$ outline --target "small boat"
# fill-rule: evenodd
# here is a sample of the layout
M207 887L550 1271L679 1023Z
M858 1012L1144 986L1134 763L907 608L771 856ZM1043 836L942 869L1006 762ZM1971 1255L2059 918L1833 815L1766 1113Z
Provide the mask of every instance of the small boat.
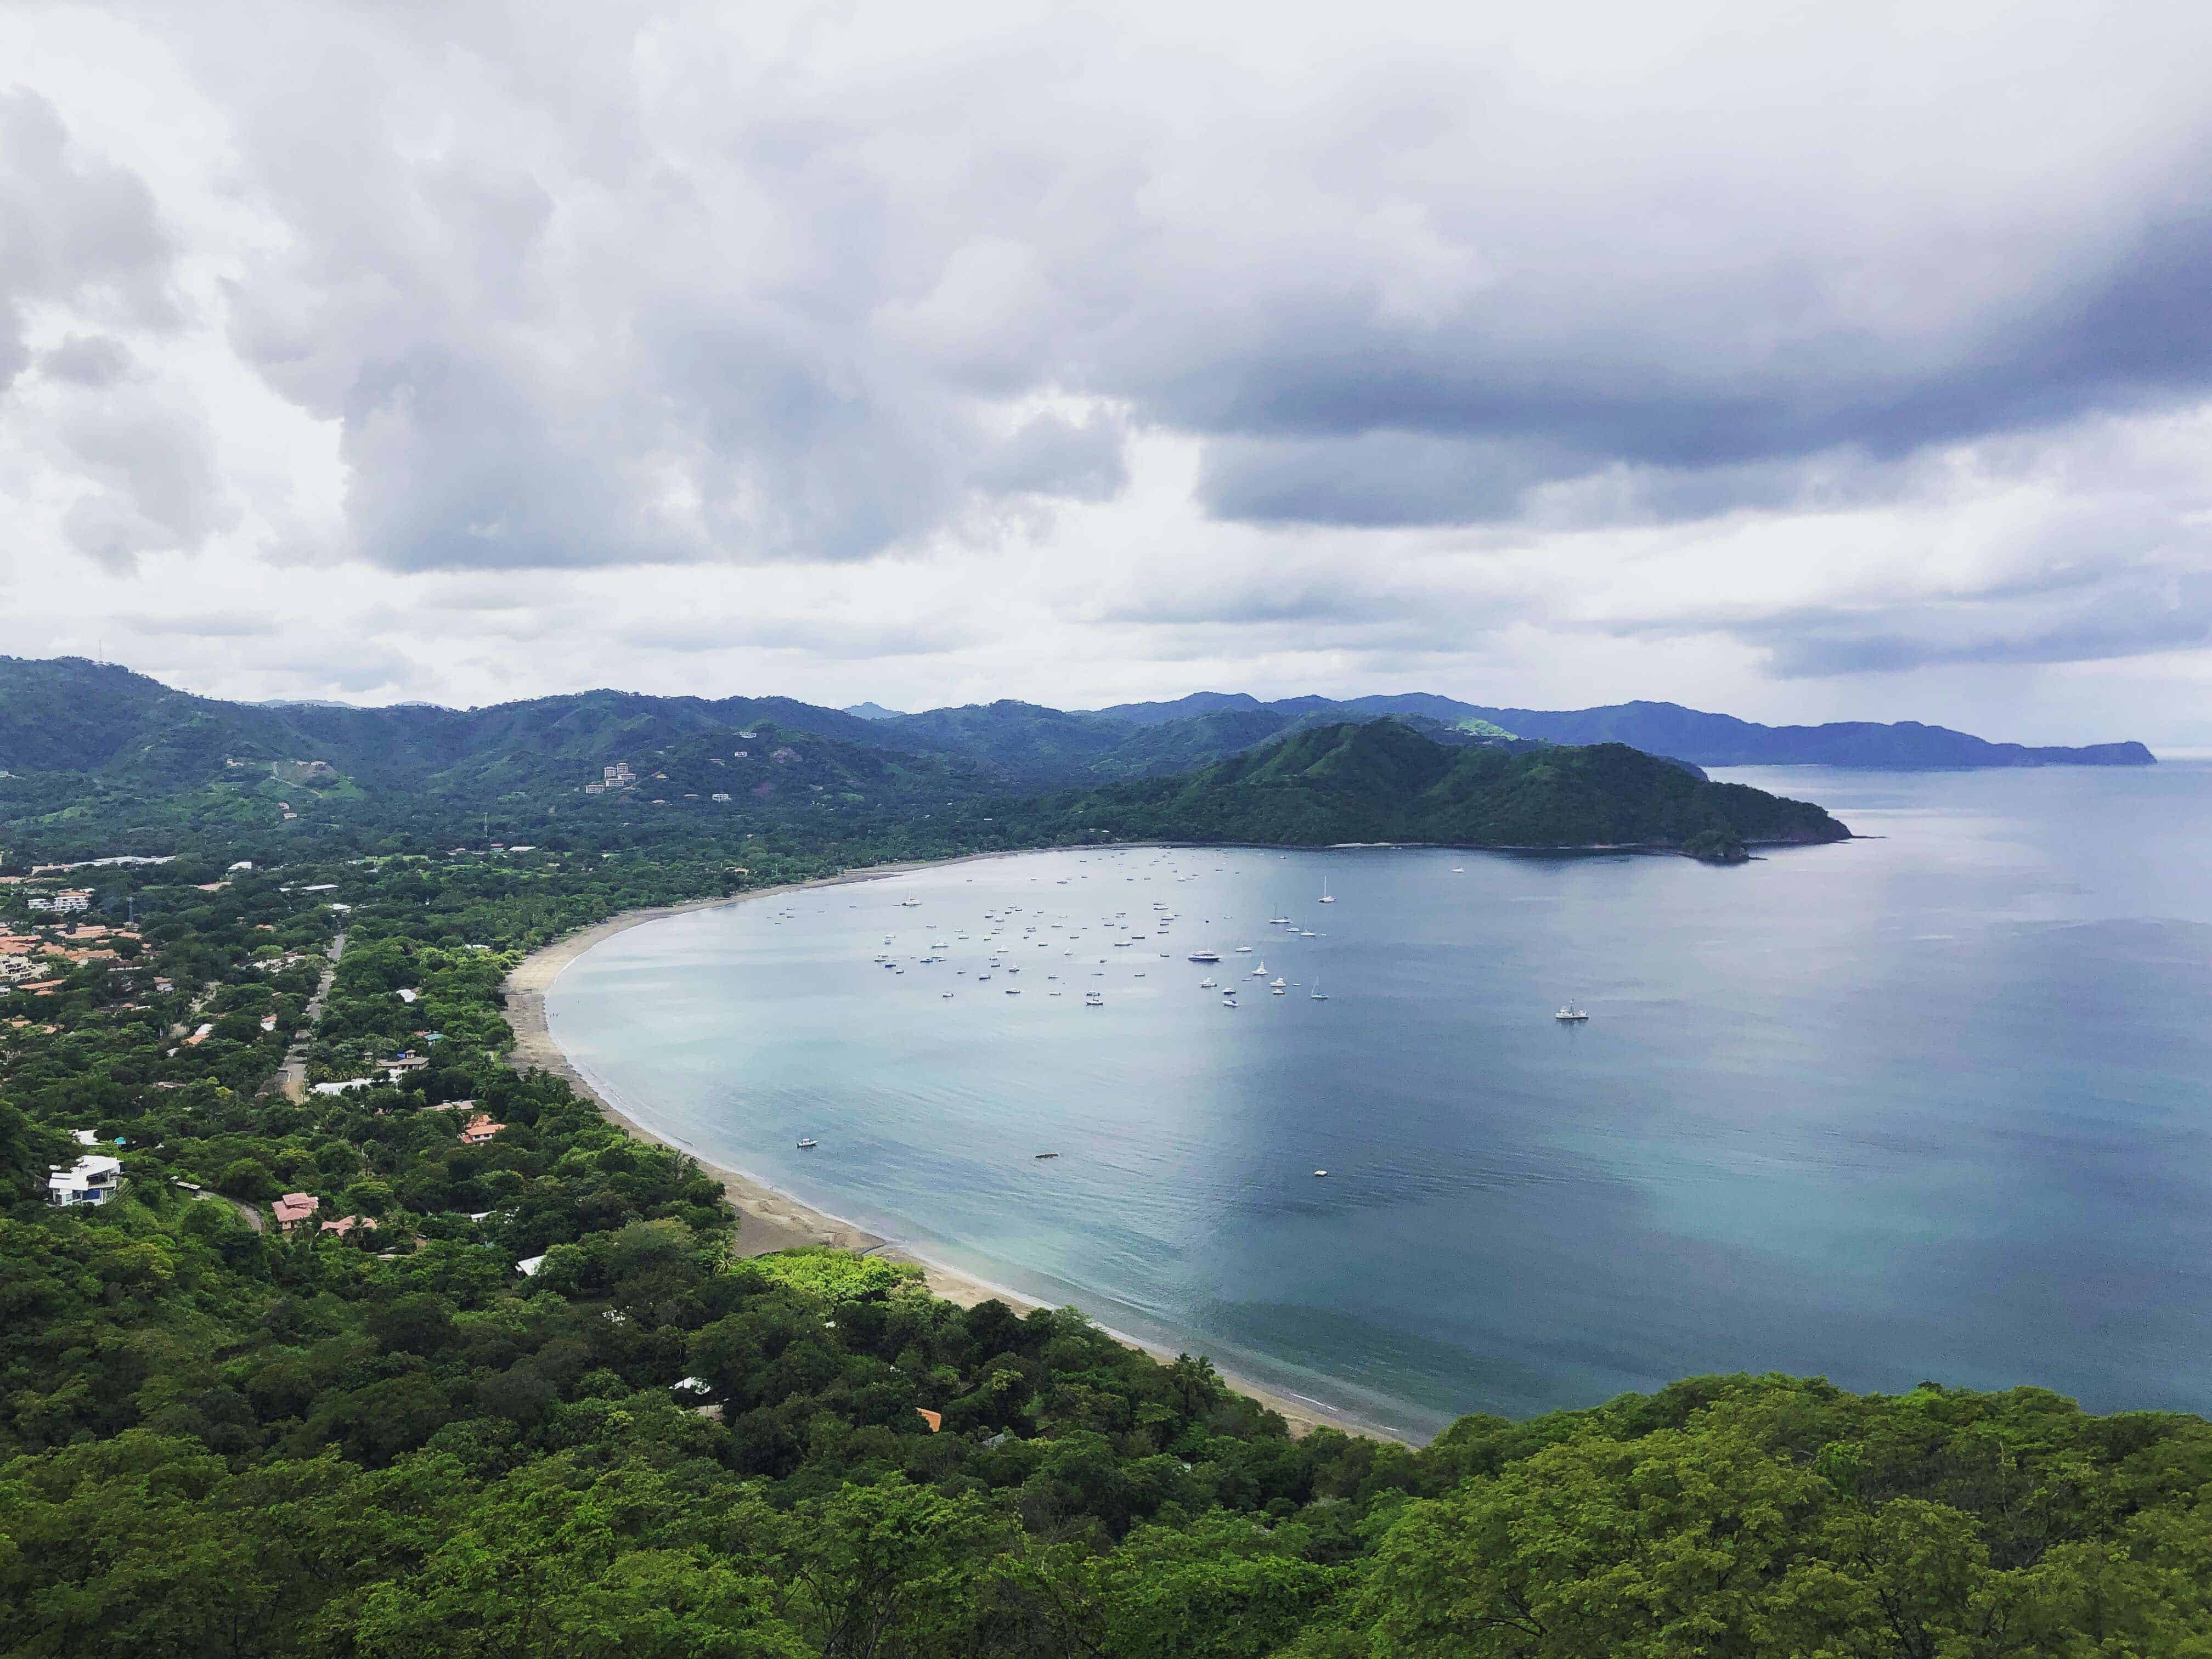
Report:
M1325 878L1322 894L1318 902L1323 904L1334 903L1334 900L1328 891L1327 881Z
M1570 1004L1560 1008L1554 1015L1555 1020L1566 1023L1578 1023L1586 1021L1590 1018L1587 1012Z
M902 901L902 908L918 908L921 902L918 898L909 897Z
M796 1142L797 1150L811 1150L816 1148L818 1144L815 1139L809 1137L801 1137Z
M1058 1158L1061 1155L1056 1152L1046 1152L1033 1155L1036 1160L1041 1161Z
M1212 977L1209 976L1200 981L1199 988L1218 988L1217 981Z
M1317 980L1315 986L1310 993L1310 1000L1328 1000L1327 995L1320 989Z
M1317 1169L1313 1171L1315 1178L1327 1178L1330 1172L1326 1169Z
M1280 926L1289 926L1289 918L1282 916L1269 919L1269 925Z
M1085 1006L1103 1006L1104 1001L1102 991L1091 990L1085 993Z
M1259 977L1265 977L1267 973L1263 960L1251 971L1251 976Z
M1190 953L1187 958L1189 962L1200 963L1216 963L1221 960L1218 953L1210 951L1202 951Z
M1249 957L1252 953L1252 947L1248 945L1241 945L1237 947L1237 954L1241 957Z

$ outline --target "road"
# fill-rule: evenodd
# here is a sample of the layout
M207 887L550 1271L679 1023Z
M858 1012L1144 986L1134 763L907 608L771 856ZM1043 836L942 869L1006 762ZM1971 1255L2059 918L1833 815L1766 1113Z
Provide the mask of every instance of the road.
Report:
M288 1098L296 1101L304 1098L307 1092L307 1057L305 1042L295 1041L276 1076L276 1085ZM334 936L330 951L330 963L323 972L318 988L309 1000L303 1016L303 1026L311 1032L319 1019L324 1002L333 983L336 969L346 942L346 933L342 929Z

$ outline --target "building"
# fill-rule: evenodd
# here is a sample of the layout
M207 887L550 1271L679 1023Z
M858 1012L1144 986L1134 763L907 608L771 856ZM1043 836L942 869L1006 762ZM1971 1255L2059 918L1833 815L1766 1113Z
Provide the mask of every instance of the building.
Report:
M27 902L28 908L35 912L47 912L58 915L84 912L88 908L90 901L90 891L83 890L68 890L49 896L33 896Z
M288 1229L304 1224L314 1217L319 1207L319 1198L303 1193L287 1193L276 1200L273 1206L276 1222L280 1228Z
M488 1141L505 1128L505 1124L492 1121L487 1114L478 1113L465 1122L461 1131L460 1139L464 1145L478 1145Z
M52 1166L49 1180L48 1202L64 1206L105 1203L119 1188L121 1166L117 1158L93 1153L81 1158L69 1166Z
M378 1224L374 1218L349 1215L344 1217L322 1222L319 1230L320 1233L335 1235L341 1237L357 1229L366 1231L377 1231Z

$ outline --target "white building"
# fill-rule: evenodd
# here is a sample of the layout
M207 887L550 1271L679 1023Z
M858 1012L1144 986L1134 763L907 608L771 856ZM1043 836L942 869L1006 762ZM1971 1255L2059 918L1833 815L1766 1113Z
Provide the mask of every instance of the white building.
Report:
M78 1158L72 1165L53 1167L49 1180L49 1202L59 1206L105 1203L118 1188L120 1178L120 1161L111 1156L94 1154Z
M51 896L33 896L27 902L28 908L33 911L62 914L79 913L88 909L90 894L84 890L65 890Z

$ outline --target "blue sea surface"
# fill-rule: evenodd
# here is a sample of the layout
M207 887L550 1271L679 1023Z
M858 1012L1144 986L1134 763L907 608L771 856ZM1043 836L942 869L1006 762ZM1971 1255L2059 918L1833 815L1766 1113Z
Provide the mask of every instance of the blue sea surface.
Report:
M1193 1352L1372 1425L1422 1436L1470 1410L1525 1415L1718 1370L1817 1372L1853 1389L2042 1384L2100 1410L2212 1406L2212 765L2190 761L2148 769L1887 774L1796 768L1715 774L1826 805L1864 838L1717 869L1674 857L1362 849L1297 853L1147 848L1027 854L763 899L641 925L580 957L547 999L557 1041L610 1097L673 1140L1000 1285L1079 1307L1111 1329ZM1570 1000L1589 1011L1584 1025L1552 1018ZM1239 987L1233 1011L1204 978Z

